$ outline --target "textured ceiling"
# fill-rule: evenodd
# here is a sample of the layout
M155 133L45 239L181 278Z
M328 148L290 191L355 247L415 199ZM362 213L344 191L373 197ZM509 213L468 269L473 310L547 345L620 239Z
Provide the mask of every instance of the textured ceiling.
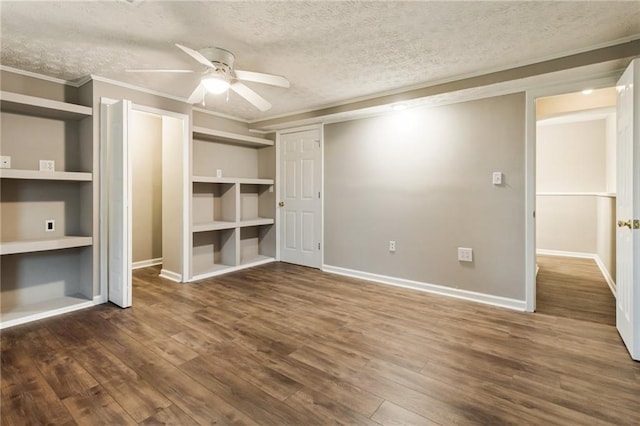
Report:
M66 80L74 80L93 74L186 98L197 84L198 76L189 74L136 74L123 72L130 68L199 68L197 64L173 45L179 43L197 49L214 45L230 50L236 55L236 68L285 75L291 82L290 90L257 84L247 84L273 104L272 110L262 113L234 94L206 98L206 108L250 120L260 119L335 104L362 97L447 79L517 66L569 53L640 34L640 2L483 2L203 2L181 1L14 2L2 0L0 4L1 64Z

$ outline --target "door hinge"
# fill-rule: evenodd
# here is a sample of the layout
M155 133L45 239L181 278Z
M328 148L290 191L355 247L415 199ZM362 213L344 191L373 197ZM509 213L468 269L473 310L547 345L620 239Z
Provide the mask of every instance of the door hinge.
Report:
M319 191L318 193L318 199L322 198L321 197L321 195Z
M320 250L320 243L318 243L318 250Z

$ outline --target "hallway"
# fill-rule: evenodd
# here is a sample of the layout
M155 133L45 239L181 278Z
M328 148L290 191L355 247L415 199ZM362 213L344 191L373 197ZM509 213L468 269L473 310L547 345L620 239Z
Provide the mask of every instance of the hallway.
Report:
M615 326L615 299L595 261L591 259L586 259L551 256L537 256L537 263L540 268L537 278L537 301L536 312L556 316L576 319Z

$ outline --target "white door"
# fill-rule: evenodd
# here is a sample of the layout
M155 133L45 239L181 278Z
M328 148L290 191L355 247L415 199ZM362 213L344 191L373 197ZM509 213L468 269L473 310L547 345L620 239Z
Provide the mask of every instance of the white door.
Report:
M131 269L132 243L131 181L129 177L130 164L131 160L128 138L129 131L128 127L131 115L131 102L124 100L109 106L108 161L108 286L109 300L119 306L125 308L132 305L132 273Z
M640 89L640 60L636 59L629 66L620 79L617 85L617 218L616 289L616 320L617 328L632 358L640 361L640 228L640 168Z
M282 261L311 267L320 268L322 260L320 243L322 234L321 181L322 160L320 128L303 131L281 134L280 139L280 169L281 173L279 206L280 212L279 220L280 236L280 257Z

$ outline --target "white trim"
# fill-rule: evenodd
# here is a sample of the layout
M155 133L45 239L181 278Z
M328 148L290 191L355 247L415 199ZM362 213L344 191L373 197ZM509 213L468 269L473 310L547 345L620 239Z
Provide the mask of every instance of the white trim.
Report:
M599 197L612 198L616 198L617 194L608 192L538 192L535 196L590 196Z
M276 260L273 258L266 258L255 261L235 266L223 267L214 271L196 275L195 275L187 282L193 282L216 276L249 268L273 262Z
M96 81L128 89L161 97L188 104L188 100L187 99L157 91L134 85L133 84L125 83L92 74L90 77L94 81Z
M144 268L152 266L161 265L162 263L162 258L153 258L155 259L150 259L141 261L133 262L132 265L132 270Z
M574 123L583 122L603 120L607 119L611 115L616 113L616 109L614 105L611 107L606 107L590 109L582 111L561 114L548 117L537 120L537 126L549 126L553 125Z
M526 312L535 312L536 308L536 276L537 272L536 255L536 222L535 218L536 206L536 184L535 180L536 172L536 117L535 98L528 91L526 94L525 117L525 290Z
M79 302L72 305L45 311L10 320L0 322L0 330L23 324L68 313L92 307L106 302L105 297L101 296L97 296L92 299L84 302Z
M182 278L180 274L175 272L164 269L161 269L159 276L166 279L176 282L180 283L182 282Z
M76 87L81 87L75 82L66 80L37 73L23 70L3 65L0 65L0 70L3 71L38 79L58 84L71 86Z
M366 272L348 269L329 265L323 265L322 270L326 272L365 280L405 288L471 301L504 308L520 311L526 311L526 304L524 300L519 300L454 288L393 277L380 275Z
M542 255L564 257L587 259L590 259L595 261L612 293L615 298L616 296L616 284L600 257L597 253L576 252L544 249L538 249L536 254Z
M275 260L280 262L281 258L280 248L281 240L280 234L281 230L280 226L280 210L279 205L280 199L280 181L281 177L280 164L281 134L280 132L276 132L276 135L274 143L275 153L275 181L274 186L275 194L275 198L274 202L275 206L275 215L274 219L276 236L275 237L276 250L275 251Z
M554 86L545 86L535 89L526 91L525 150L525 289L527 312L534 312L536 305L536 279L535 275L536 253L535 215L536 203L536 188L535 184L536 174L536 128L537 128L535 103L537 98L581 91L586 85L594 89L615 86L620 72L614 71L603 74L598 74L591 77L568 81L564 81Z
M245 119L222 113L198 107L193 106L191 110L206 114L211 115L218 117L232 120L247 124L249 124L249 121ZM263 131L255 131L260 133Z
M103 304L108 302L108 297L105 293L98 295L93 297L93 304L96 305Z

